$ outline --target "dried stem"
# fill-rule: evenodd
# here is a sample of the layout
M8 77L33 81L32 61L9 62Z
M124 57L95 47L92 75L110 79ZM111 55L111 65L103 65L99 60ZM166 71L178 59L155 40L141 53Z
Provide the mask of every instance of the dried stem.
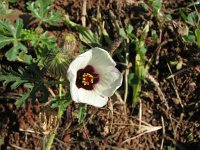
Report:
M177 98L178 99L181 106L183 109L183 105L181 99L179 95L175 81L174 77L172 77L172 83L173 81L172 85L175 91ZM167 65L171 74L172 74L172 71L168 63L167 64Z
M164 141L165 133L165 125L163 117L161 115L162 127L163 131L162 129L163 134L161 144L160 150L164 149L163 148Z
M167 108L169 111L169 107L166 99L165 96L159 86L159 84L155 79L154 77L153 79L153 76L149 74L148 75L147 73L146 78L153 83L157 91L157 92L161 99L162 100L164 101Z
M81 20L82 22L82 26L84 26L85 28L86 24L86 19L87 11L86 13L87 0L83 0L82 14Z

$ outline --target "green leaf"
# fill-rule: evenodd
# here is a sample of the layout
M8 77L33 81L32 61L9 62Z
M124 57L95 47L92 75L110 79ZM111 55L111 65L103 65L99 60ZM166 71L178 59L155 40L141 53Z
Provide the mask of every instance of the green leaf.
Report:
M4 145L4 138L2 136L0 139L0 146Z
M0 34L0 49L7 45L11 44L13 39L9 37L7 37L3 35Z
M64 23L69 26L72 27L76 28L78 31L80 40L88 45L92 47L98 46L101 47L100 41L99 37L95 34L89 29L73 22L70 20L68 16L65 16L65 18Z
M23 38L25 41L29 41L33 47L35 51L35 55L36 54L38 59L45 59L47 55L51 52L55 52L59 50L59 48L56 42L56 38L52 36L50 36L49 37L48 32L45 32L41 34L38 34L37 32L29 30L22 30Z
M10 72L4 75L0 75L0 81L3 81L3 86L6 87L9 83L13 83L11 85L11 89L15 89L20 85L26 82L28 82L28 80L24 79L22 74L19 73L12 70L12 68L10 68L9 71ZM21 68L18 69L24 72L23 68L19 67Z
M15 89L16 89L20 86L24 85L25 87L29 89L29 91L23 94L19 94L19 96L22 96L18 99L17 99L16 103L15 103L17 107L19 107L23 104L27 102L28 98L32 98L31 99L33 103L36 98L36 93L39 91L43 93L41 99L44 102L48 100L49 93L47 88L44 84L43 79L43 73L37 65L38 64L32 64L24 68L20 67L19 67L18 71L14 71L11 67L9 70L9 72L5 72L4 74L0 74L0 81L3 81L3 85L5 88L9 84L12 90Z
M12 24L11 26L11 23L7 20L0 20L0 33L2 33L2 35L9 36L13 35L11 31L12 29L10 28L14 28Z
M140 54L138 54L136 55L135 66L135 71L134 80L133 78L134 82L132 82L133 88L133 96L132 103L133 107L135 107L140 97L140 95L142 84L142 80L143 80L145 75L144 68L144 61L142 57L141 58Z
M167 146L167 150L175 150L175 148L171 146Z
M133 73L129 73L128 77L128 81L129 85L133 86L135 83L135 74Z
M56 98L52 99L51 109L52 108L58 108L64 112L66 109L66 107L70 105L72 101L71 102L70 97L68 94L67 96L63 96L60 100L60 98Z
M8 0L9 3L13 3L17 2L17 0Z
M26 54L27 52L27 47L21 43L22 37L23 39L22 31L23 27L23 23L22 19L17 19L16 24L13 26L10 22L5 20L5 21L0 20L0 49L1 49L5 46L10 44L14 45L5 53L6 58L10 61L14 61L18 60L19 57L17 56L22 55L27 59L21 59L19 60L25 63L30 63L30 62L32 59L32 57L31 57Z
M15 26L16 33L15 34L16 37L20 37L22 29L23 29L23 23L22 19L17 19Z
M32 57L31 55L26 55L25 53L21 52L20 54L19 52L18 59L20 62L27 62L25 63L30 64L31 63L33 58Z
M27 92L19 95L22 96L16 100L15 104L18 109L20 107L24 104L26 104L31 92L30 90L29 92Z
M183 36L182 38L184 42L195 42L196 40L195 35L191 34L187 35L189 36Z
M161 15L160 11L162 7L162 0L149 0L150 4L151 4L153 9L153 13L157 16L162 16L162 13Z
M9 61L13 61L17 60L17 56L19 52L19 47L17 46L12 47L10 50L7 51L5 55L6 57Z
M200 49L200 30L199 29L195 29L195 35L197 40L197 44Z
M187 16L187 21L193 25L195 25L197 22L197 16L196 12L192 12L188 14L190 15Z
M184 21L187 21L187 15L181 10L179 10L179 13L181 17Z
M27 54L25 54L27 51L27 49L23 44L15 42L13 47L9 50L7 51L5 55L6 57L9 61L13 61L17 60L17 58L20 53L18 52L22 51L24 56L25 55ZM27 61L26 63L28 63Z
M1 0L0 3L0 14L2 15L6 15L11 13L12 11L13 10L9 9L9 5L3 1Z
M132 33L134 28L133 27L130 23L128 26L127 33L130 34Z
M119 31L119 35L125 39L128 39L128 37L124 29L125 28L120 28Z
M151 36L154 42L156 42L158 38L158 36L155 30L153 29L151 29Z
M50 6L53 2L53 0L37 0L34 2L28 2L27 5L27 9L31 11L32 15L33 16L37 18L42 22L40 23L49 23L49 24L54 26L58 25L58 23L62 22L62 13L57 11L55 12L51 11L51 7Z
M83 121L86 115L87 105L88 104L80 104L79 107L78 119L78 123L81 124Z

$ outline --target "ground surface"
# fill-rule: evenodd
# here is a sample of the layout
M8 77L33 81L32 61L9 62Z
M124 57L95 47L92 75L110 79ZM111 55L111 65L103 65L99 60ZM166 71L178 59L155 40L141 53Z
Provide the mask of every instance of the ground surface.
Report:
M89 105L87 115L83 124L78 125L77 118L77 104L73 103L67 108L59 128L53 147L53 149L121 149L146 150L161 149L166 150L170 148L185 150L200 150L200 71L199 67L200 55L199 50L196 45L183 43L177 31L179 27L165 23L162 28L162 37L160 42L153 44L151 40L146 42L148 49L147 55L148 59L155 57L156 53L155 49L161 44L158 64L154 63L150 69L150 73L158 83L164 97L157 90L151 80L143 84L141 95L141 102L133 109L130 104L131 100L129 95L126 105L123 101L124 86L123 85L111 99L106 107L102 108L95 108ZM26 89L20 88L14 91L0 87L0 136L4 141L0 149L41 149L41 140L43 135L37 130L39 114L41 110L41 104L37 103L33 106L31 105L17 109L14 104L16 97L16 93L23 93ZM100 2L101 13L104 19L110 26L109 33L112 39L118 38L116 30L113 26L113 17L117 20L120 27L125 26L125 21L128 17L136 30L147 21L150 21L151 27L158 31L159 29L154 18L150 12L141 10L140 5L141 1L128 1L122 0L116 1L113 0ZM81 23L82 1L56 0L53 5L53 9L57 9L70 16L70 19L77 23ZM179 9L186 6L191 3L183 0L174 1L163 0L163 12L171 14L175 23L182 23L178 13ZM91 27L93 23L91 18L96 17L98 1L87 0L87 26ZM179 60L183 61L183 67L184 71L180 73L173 78L167 79L171 74L167 64L175 60ZM50 32L59 38L66 32L71 30L62 25L59 29L52 28ZM26 13L25 5L24 1L20 0L11 7ZM174 65L170 65L173 74L178 72ZM33 21L30 26L35 26ZM13 17L19 17L17 14Z

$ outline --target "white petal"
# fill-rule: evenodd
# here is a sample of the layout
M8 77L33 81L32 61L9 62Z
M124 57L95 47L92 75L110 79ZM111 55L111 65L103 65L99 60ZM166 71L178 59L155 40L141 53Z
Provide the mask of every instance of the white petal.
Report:
M105 70L103 69L108 66L115 66L116 64L112 58L106 50L96 47L89 50L93 51L92 52L92 57L90 61L88 63L93 66L94 66L97 71L97 72L101 72Z
M98 83L96 84L95 89L98 93L100 93L105 96L109 96L108 97L113 95L116 90L121 86L123 77L122 76L122 75L117 68L110 66L106 68L105 69L105 73L101 74L100 75L100 79Z
M73 79L72 78L76 77L74 78L76 78L77 71L80 69L84 69L88 64L89 60L90 61L92 57L92 51L88 51L80 55L75 59L73 60L69 66L67 73L67 76L69 81Z
M85 90L83 89L79 89L78 91L78 95L79 97L78 102L84 103L97 107L102 107L106 105L108 100L108 97L99 95L99 94L92 90L92 91Z
M79 98L78 90L79 90L76 85L75 82L76 81L71 81L70 84L70 93L73 101L74 100L76 102L78 102Z

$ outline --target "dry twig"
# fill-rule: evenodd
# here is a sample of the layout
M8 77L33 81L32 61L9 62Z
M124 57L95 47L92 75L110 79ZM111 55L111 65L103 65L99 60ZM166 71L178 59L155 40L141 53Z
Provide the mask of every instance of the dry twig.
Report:
M165 96L162 91L160 87L159 88L159 84L152 75L148 74L147 73L146 78L153 83L157 91L157 92L161 99L162 100L164 101L167 108L169 111L169 107L166 99Z
M172 83L173 81L172 85L175 91L177 98L178 99L181 106L183 109L183 105L181 99L179 95L175 81L174 77L172 77ZM167 64L167 65L171 74L172 74L172 71L168 63Z
M85 28L86 24L86 19L87 11L86 13L87 0L83 0L82 14L81 20L82 22L82 26L84 26Z
M163 133L161 144L160 150L164 149L163 148L164 141L165 133L165 125L163 117L161 115L162 127L163 131L162 129Z

